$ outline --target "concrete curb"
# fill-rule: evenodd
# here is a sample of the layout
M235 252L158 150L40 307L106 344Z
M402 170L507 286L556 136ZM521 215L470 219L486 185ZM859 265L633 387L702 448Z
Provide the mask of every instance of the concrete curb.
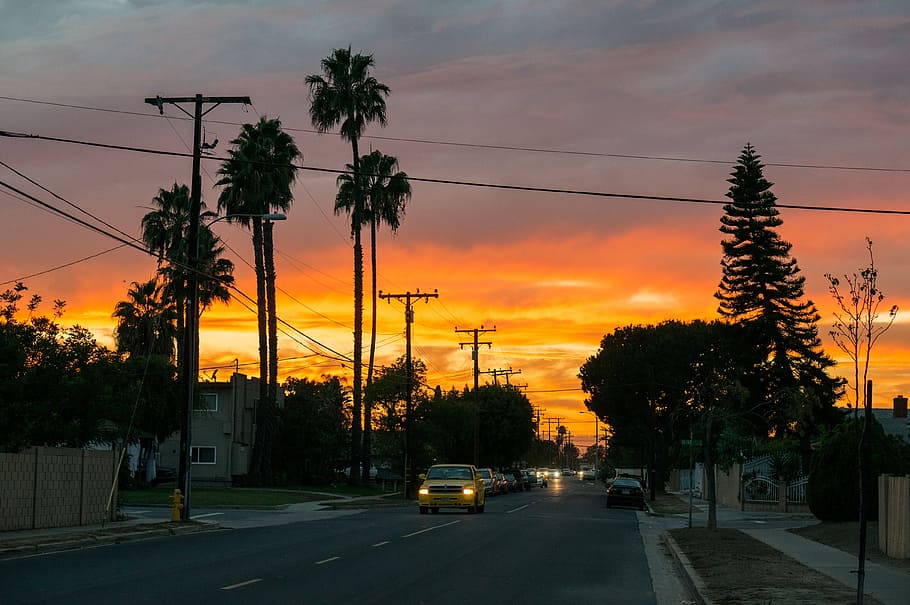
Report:
M121 532L106 532L102 530L77 534L54 541L42 541L36 538L34 542L29 543L23 539L23 543L4 547L0 547L0 560L11 559L39 554L53 553L112 544L208 531L223 529L218 524L210 523L173 527L162 527L150 524L146 526L137 525L135 531Z
M664 532L660 537L664 544L667 546L673 557L681 577L690 593L699 605L713 605L714 602L707 595L707 588L687 558L673 538L668 533Z

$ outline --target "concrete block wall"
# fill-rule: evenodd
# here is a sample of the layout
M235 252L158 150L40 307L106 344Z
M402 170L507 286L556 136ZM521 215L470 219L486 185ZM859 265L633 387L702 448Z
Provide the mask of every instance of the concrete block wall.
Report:
M117 508L111 505L110 512L106 512L116 464L116 451L96 451L67 448L34 447L16 454L0 453L0 531L54 527L77 526L115 518Z

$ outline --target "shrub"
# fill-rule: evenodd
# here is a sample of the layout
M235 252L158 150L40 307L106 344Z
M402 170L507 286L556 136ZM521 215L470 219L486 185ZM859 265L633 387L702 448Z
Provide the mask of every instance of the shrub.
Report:
M812 456L808 487L808 499L811 512L821 521L857 521L859 517L859 444L862 428L863 418L846 420L826 434ZM876 477L884 473L899 474L903 471L899 444L896 438L886 435L881 425L873 418L869 436L869 465L870 473L865 492L869 520L877 520L878 506Z

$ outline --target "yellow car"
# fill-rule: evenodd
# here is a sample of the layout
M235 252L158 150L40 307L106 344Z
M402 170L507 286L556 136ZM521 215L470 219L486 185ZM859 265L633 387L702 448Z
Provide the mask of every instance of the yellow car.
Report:
M470 513L484 513L485 497L484 480L477 472L473 465L463 464L443 464L432 466L425 475L421 475L422 482L418 493L419 513L424 514L430 511L437 514L440 508L465 508Z

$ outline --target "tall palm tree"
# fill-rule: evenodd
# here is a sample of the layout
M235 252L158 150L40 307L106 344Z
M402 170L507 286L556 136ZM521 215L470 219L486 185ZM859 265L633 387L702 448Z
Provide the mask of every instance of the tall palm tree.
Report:
M359 482L359 469L361 461L362 383L363 295L363 257L361 233L364 198L361 190L358 141L369 122L378 122L382 127L387 123L385 98L389 93L389 88L369 74L374 64L372 55L352 54L350 47L335 50L321 61L322 74L306 76L305 82L310 90L310 120L319 132L327 132L340 125L340 136L352 143L354 202L351 212L352 237L354 242L354 350L353 411L351 438L351 483Z
M293 200L292 186L296 179L297 167L293 164L303 156L291 137L282 130L280 120L262 116L257 124L243 124L239 136L231 142L230 158L224 162L218 173L221 177L215 185L224 186L218 201L218 208L228 216L228 220L252 229L257 285L257 301L260 359L260 405L257 415L257 434L254 446L252 475L254 480L268 483L271 479L271 448L277 423L276 408L278 382L277 321L273 233L272 223L260 216L274 212L288 212Z
M160 355L170 361L174 361L175 345L177 338L176 318L179 314L173 298L168 296L164 285L155 278L143 283L132 282L126 300L118 302L112 315L117 321L115 337L118 352L134 356Z
M411 196L411 189L407 174L398 170L398 162L395 157L384 155L378 150L361 157L360 166L362 177L364 200L363 221L370 224L372 308L370 349L366 385L371 386L373 379L375 357L377 310L377 249L376 236L379 225L386 223L393 233L397 232L407 204ZM363 417L362 458L363 462L362 479L368 482L371 463L371 437L372 403L367 396L363 403ZM354 180L351 174L342 174L337 178L338 192L336 198L335 213L346 212L350 214L355 203L355 193ZM353 173L354 168L350 164L346 167Z
M153 199L154 209L141 219L142 240L158 257L158 273L164 278L167 290L167 296L173 298L177 311L177 349L176 364L182 368L183 352L183 333L187 295L186 288L189 254L187 249L190 201L190 192L187 186L174 183L170 190L161 189ZM233 281L233 263L227 259L222 258L224 247L204 224L205 220L213 218L214 214L206 210L203 201L202 208L198 254L200 273L196 278L200 291L200 312L216 301L227 302L229 295L227 288Z

